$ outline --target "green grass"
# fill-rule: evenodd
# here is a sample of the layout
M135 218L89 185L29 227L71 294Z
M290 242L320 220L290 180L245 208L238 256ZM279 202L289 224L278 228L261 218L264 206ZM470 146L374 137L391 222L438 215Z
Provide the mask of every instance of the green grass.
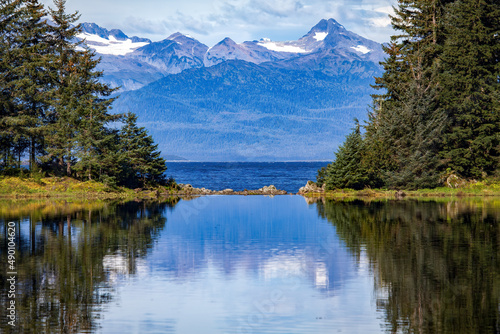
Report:
M124 187L110 187L103 183L94 181L79 181L75 179L67 177L49 177L37 179L30 178L10 177L0 177L0 197L7 198L39 198L70 197L96 199L119 198L151 198L158 197L159 194L167 193L171 193L171 190L165 187L159 187L155 189L135 191Z
M478 182L476 181L469 182L462 186L457 188L441 187L430 189L408 190L403 190L403 191L407 197L463 197L486 196L500 196L500 181L497 179L492 179ZM308 197L316 197L323 196L331 198L358 197L394 197L396 193L396 190L383 189L365 189L361 190L345 189L337 189L339 190L328 191L324 194L307 194Z

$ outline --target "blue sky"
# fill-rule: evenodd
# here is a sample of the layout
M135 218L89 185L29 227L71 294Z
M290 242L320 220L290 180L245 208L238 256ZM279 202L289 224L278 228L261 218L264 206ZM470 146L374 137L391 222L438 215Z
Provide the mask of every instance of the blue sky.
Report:
M218 0L214 1L194 0L173 1L169 0L67 0L67 9L72 12L78 10L81 15L80 22L93 22L107 29L118 28L130 36L146 37L156 41L161 40L178 31L192 36L211 47L224 38L229 37L239 43L248 40L267 38L278 41L283 40L296 40L308 32L310 28L322 19L334 18L348 29L364 37L380 42L387 42L393 32L390 26L389 14L392 6L396 4L397 0L340 0L336 1L314 0ZM46 5L53 7L52 0L40 0Z

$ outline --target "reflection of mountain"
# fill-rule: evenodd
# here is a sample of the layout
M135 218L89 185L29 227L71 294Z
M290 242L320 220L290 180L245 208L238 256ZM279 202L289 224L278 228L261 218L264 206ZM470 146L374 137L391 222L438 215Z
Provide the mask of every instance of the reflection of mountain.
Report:
M135 273L143 267L143 259L165 224L163 213L168 206L172 206L175 202L157 204L131 203L116 205L101 202L81 203L61 201L49 202L33 201L17 202L3 202L0 206L0 222L3 226L7 220L16 222L17 236L16 269L18 273L16 303L17 317L15 329L8 325L4 316L0 321L0 333L62 333L93 332L96 328L96 315L114 296L114 281L120 276ZM0 288L1 292L0 307L6 310L7 283L4 276L8 270L6 249L2 247L0 251ZM0 232L0 244L7 245L5 231L3 228Z
M420 202L407 200L401 201L367 203L356 201L350 203L333 201L318 202L317 206L320 216L327 218L336 228L340 237L355 254L366 253L375 273L378 307L385 312L387 332L396 333L498 333L500 296L500 213L497 201L459 202Z
M150 257L156 267L160 268L181 282L193 279L207 267L208 263L223 272L226 277L231 277L242 271L259 280L267 281L294 278L305 279L321 291L332 293L355 274L355 268L349 264L350 256L343 247L331 226L317 221L312 224L307 224L307 212L303 210L304 203L302 197L266 199L261 197L231 197L230 201L221 197L212 197L180 202L169 216L169 223L162 235L157 249ZM298 202L296 211L290 208L291 199Z

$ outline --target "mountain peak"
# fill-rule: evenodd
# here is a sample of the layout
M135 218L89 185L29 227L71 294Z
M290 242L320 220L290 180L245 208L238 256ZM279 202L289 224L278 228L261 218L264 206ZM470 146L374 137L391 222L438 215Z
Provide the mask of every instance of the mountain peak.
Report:
M236 45L238 44L231 39L232 38L227 37L225 38L220 42L216 45L224 45L231 46Z
M328 33L336 31L340 29L345 29L342 25L332 18L331 18L327 20L323 19L317 24L312 28L310 32L326 32Z
M101 38L109 40L110 35L117 40L122 42L131 39L132 43L151 43L151 40L144 38L140 38L136 36L130 37L128 36L122 31L118 29L107 30L106 28L101 28L98 24L85 22L80 25L82 30L81 32L85 34L95 35Z
M181 32L177 32L172 34L168 37L166 38L169 40L173 40L173 41L177 40L186 39L195 40L192 36L180 33Z

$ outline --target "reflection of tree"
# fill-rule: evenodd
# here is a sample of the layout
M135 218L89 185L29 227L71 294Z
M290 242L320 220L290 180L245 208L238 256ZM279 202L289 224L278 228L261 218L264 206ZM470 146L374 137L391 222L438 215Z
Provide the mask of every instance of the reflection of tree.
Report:
M0 332L35 333L70 333L95 329L101 307L112 298L113 288L110 276L113 269L105 265L106 257L119 256L127 263L119 263L125 270L124 274L132 274L136 269L136 260L146 254L166 222L163 212L167 207L175 205L176 200L160 203L149 203L131 202L123 204L50 202L44 205L40 202L26 204L31 210L25 211L20 209L16 218L9 214L0 216L0 222L15 221L20 232L22 224L24 232L29 223L29 233L18 233L17 271L18 275L16 304L18 318L16 328L11 328L2 317ZM8 271L5 251L6 247L2 246L0 268L0 276ZM2 292L0 308L4 309L8 300L6 294ZM3 276L0 284L2 291L6 291L7 284ZM0 236L0 244L6 245L5 231Z
M353 252L358 255L365 251L374 269L378 296L377 304L385 313L388 332L429 333L498 333L500 298L500 212L498 203L443 202L395 201L366 203L361 201L347 202L326 201L317 204L320 216L325 217L335 226L339 235Z

